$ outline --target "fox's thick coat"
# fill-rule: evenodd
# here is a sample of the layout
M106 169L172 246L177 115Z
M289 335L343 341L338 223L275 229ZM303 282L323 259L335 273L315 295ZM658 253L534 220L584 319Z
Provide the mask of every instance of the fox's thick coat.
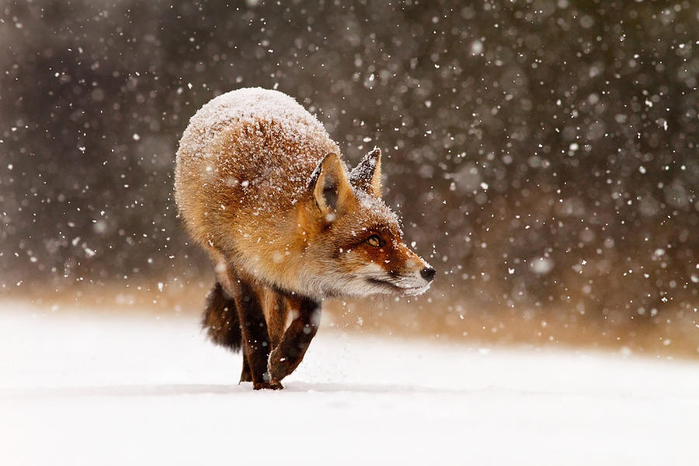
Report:
M350 173L339 157L339 147L332 141L319 121L291 98L280 92L260 89L241 89L216 97L196 113L182 137L178 151L175 185L175 199L190 235L213 258L218 281L209 295L203 323L213 341L230 349L243 349L244 363L241 381L253 381L255 388L281 388L280 381L298 366L319 325L320 301L325 297L379 293L419 294L427 289L436 272L404 244L398 218L381 200L381 152L375 148ZM287 328L289 310L293 318Z

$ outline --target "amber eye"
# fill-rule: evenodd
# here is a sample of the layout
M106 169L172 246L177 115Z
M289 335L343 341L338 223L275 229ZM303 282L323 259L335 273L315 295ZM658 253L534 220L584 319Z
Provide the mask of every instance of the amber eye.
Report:
M381 241L378 235L371 235L366 241L368 244L374 247L378 247L381 245Z

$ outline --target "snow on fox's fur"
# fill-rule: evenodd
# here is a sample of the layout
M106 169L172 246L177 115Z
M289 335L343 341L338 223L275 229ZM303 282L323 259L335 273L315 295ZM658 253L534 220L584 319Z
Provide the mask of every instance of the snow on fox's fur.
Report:
M404 244L398 219L381 199L381 152L375 148L350 173L341 160L339 147L328 135L321 123L292 98L280 92L256 88L232 91L215 98L196 113L183 135L177 155L176 200L191 236L210 253L220 267L231 266L263 284L302 295L318 298L330 296L381 293L419 294L427 289L435 272Z
M381 201L381 150L373 149L350 173L340 159L339 150L318 120L291 98L279 92L259 89L240 89L215 98L196 113L184 133L178 150L175 186L177 204L192 238L209 252L216 265L217 281L208 298L203 324L214 342L230 349L244 348L241 381L252 381L254 388L282 389L281 380L297 368L318 328L321 301L324 297L381 293L419 294L426 291L436 272L404 244L397 216Z

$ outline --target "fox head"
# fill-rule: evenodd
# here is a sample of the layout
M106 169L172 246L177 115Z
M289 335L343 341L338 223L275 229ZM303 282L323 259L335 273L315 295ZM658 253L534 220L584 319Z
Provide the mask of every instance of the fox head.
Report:
M406 246L398 218L381 199L381 151L375 147L349 174L337 154L331 153L319 162L308 183L309 197L300 211L299 225L303 226L305 249L304 256L310 260L305 269L309 275L305 277L314 283L314 287L326 295L338 295L363 296L382 293L387 294L419 295L425 292L434 278L436 272L428 263Z

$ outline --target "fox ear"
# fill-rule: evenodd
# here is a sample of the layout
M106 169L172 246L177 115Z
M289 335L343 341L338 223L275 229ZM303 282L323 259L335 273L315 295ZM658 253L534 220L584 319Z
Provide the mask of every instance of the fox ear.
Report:
M381 150L376 146L372 151L368 153L350 173L350 182L354 187L363 191L375 197L381 197Z
M321 160L311 176L309 183L309 188L313 194L315 202L326 222L331 222L334 218L342 213L350 200L354 195L345 173L345 169L338 155L331 153Z

